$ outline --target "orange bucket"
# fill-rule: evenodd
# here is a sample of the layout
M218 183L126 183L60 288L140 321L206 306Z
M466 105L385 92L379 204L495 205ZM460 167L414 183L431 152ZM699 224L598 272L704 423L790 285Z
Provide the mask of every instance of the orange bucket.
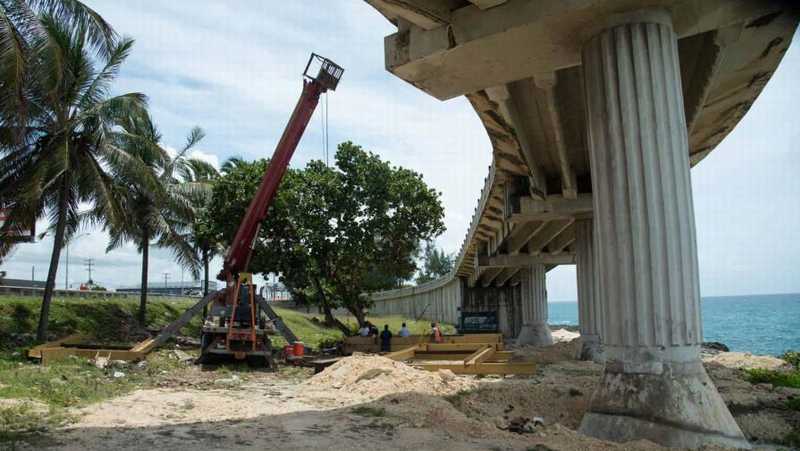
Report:
M304 355L304 345L302 342L296 341L293 345L293 353L295 357L303 357Z
M284 346L284 354L287 359L294 357L294 347L288 344Z

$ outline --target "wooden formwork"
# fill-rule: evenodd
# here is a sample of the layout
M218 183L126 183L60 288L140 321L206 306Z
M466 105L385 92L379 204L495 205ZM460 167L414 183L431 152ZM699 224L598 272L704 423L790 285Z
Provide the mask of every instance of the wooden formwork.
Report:
M103 357L109 360L116 360L133 361L141 359L147 354L144 352L138 351L132 348L124 348L112 349L89 346L84 344L88 342L85 337L78 335L72 335L61 339L40 345L30 349L27 357L40 359L42 364L47 364L53 361L61 360L70 356L74 356L91 359L99 357Z
M418 368L430 371L436 371L446 369L458 374L476 374L523 375L535 373L536 367L534 363L528 362L511 362L512 352L503 350L502 337L496 338L486 336L499 334L482 334L469 336L461 336L461 342L453 342L450 336L451 342L439 343L415 343L396 351L385 354L385 357L400 361L405 361ZM477 337L486 337L486 341L480 341Z
M495 346L497 350L503 350L503 334L495 333L487 334L446 335L442 337L442 341L437 344L491 344ZM348 337L344 339L343 348L343 353L348 354L355 352L376 353L380 352L380 341L379 337ZM391 342L391 349L403 349L418 344L426 344L434 342L431 335L412 335L408 337L392 337Z

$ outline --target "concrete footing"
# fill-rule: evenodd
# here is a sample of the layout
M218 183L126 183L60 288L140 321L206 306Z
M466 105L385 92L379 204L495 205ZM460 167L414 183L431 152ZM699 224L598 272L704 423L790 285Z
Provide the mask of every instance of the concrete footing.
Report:
M535 323L531 324L523 324L517 339L517 345L549 346L553 344L553 340L551 331L549 327L546 323Z
M580 346L577 352L576 358L580 360L591 360L598 363L603 363L604 360L600 338L598 335L584 335L582 334L580 338Z
M590 410L583 418L579 432L602 439L622 442L645 439L670 447L693 448L714 444L726 447L751 449L737 424L700 363L666 365L664 374L638 374L606 371L598 388L594 394Z

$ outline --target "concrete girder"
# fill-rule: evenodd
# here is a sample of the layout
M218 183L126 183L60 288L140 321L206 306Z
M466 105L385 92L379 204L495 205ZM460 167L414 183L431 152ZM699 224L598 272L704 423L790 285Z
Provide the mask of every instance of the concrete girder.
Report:
M478 265L481 269L490 268L503 268L529 266L535 264L561 265L566 264L575 264L575 254L567 253L562 253L557 255L546 253L541 253L537 255L523 254L517 254L511 255L507 254L503 254L491 256L482 256L478 257Z
M577 179L569 159L563 134L563 130L555 88L557 80L555 71L551 73L536 75L534 81L537 88L536 93L536 99L543 122L547 124L544 128L550 144L550 150L555 152L560 172L562 196L567 199L576 199L578 195Z
M547 245L575 221L571 218L569 219L555 220L547 223L547 225L537 232L528 243L528 253L535 254L541 252Z
M496 277L503 271L503 268L489 268L480 272L480 282L483 287L487 287L491 286Z
M567 2L560 0L511 1L487 10L471 7L451 11L448 27L441 27L430 30L415 28L389 36L385 39L387 68L396 75L441 100L447 99L564 68L580 65L581 44L598 18L641 8L642 0L620 0L612 2L599 2L595 0L579 0ZM778 0L756 2L745 0L654 0L649 2L650 7L662 7L671 12L678 37L691 36L781 11L784 5ZM527 54L521 57L518 49L527 49Z
M485 10L502 4L507 2L509 0L468 0L482 10Z
M399 24L399 19L404 20L419 27L424 30L430 30L441 27L450 21L450 12L453 2L444 0L366 0L366 2L382 13L386 17L391 21Z
M504 268L500 274L496 277L495 282L495 286L500 287L505 285L514 275L518 273L520 269L519 267L514 268L510 267L508 268Z
M549 253L556 255L563 253L568 247L576 241L576 233L575 226L573 224L567 228L547 245L547 249Z
M517 224L511 232L506 240L505 244L506 252L512 254L520 252L535 234L545 226L546 222L524 222L526 223Z

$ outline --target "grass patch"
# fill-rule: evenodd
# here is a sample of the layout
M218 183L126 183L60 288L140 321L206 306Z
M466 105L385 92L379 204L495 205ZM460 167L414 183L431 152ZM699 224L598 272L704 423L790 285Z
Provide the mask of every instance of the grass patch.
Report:
M69 417L61 411L53 409L44 410L39 406L29 402L22 402L17 404L0 406L0 443L7 444L9 449L15 449L19 441L27 440L31 437L61 426L69 421Z
M746 380L754 384L761 383L768 383L774 386L779 386L796 388L800 388L800 370L786 371L780 371L756 368L757 369L744 369Z
M798 411L800 412L800 397L796 397L790 399L786 401L786 407L791 410Z
M364 406L358 406L351 409L353 414L365 417L385 417L386 413L385 409L380 407Z
M792 351L790 350L781 355L780 358L784 360L791 365L797 370L800 370L800 352L796 351Z

